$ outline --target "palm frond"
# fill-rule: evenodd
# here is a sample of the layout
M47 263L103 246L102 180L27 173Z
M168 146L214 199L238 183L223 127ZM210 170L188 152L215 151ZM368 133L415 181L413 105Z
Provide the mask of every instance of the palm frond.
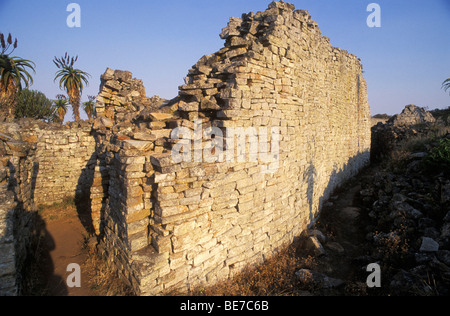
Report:
M446 93L450 88L450 78L448 78L448 79L444 81L442 87Z
M0 71L1 81L4 87L8 88L8 84L9 80L13 79L16 85L16 87L19 91L22 90L22 82L24 83L26 88L33 84L33 78L28 69L31 69L35 74L35 64L31 61L17 57L13 57L2 55L0 58Z

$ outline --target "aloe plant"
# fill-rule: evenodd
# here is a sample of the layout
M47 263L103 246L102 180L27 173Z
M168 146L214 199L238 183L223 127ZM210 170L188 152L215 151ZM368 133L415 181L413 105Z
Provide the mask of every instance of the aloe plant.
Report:
M89 101L83 103L83 108L86 113L88 116L89 120L91 120L93 118L95 110L95 103L96 97L94 96L88 96Z
M53 101L55 106L59 122L62 124L63 124L66 113L67 113L68 107L67 108L68 102L66 96L59 94L61 95L57 95L57 99Z
M56 74L54 81L60 78L59 84L60 88L66 91L69 97L69 102L72 106L73 111L75 120L78 121L80 120L80 113L79 109L82 92L84 88L84 84L88 85L88 78L90 78L89 74L81 70L74 68L74 63L78 60L78 56L74 57L70 57L66 52L65 56L58 58L55 57L53 61L56 66L60 69Z
M1 47L0 60L0 106L5 110L7 116L13 116L13 111L17 98L17 93L23 90L23 84L27 89L33 83L33 79L29 71L35 72L35 64L29 60L14 56L10 56L18 46L17 37L14 42L10 33L5 41L4 33L0 33L0 43Z

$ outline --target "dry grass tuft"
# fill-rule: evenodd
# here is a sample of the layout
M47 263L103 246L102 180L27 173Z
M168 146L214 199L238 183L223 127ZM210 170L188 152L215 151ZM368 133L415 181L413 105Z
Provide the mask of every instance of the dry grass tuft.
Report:
M120 279L116 272L109 268L107 264L100 254L92 250L91 250L88 255L87 259L83 265L83 269L88 272L90 282L91 289L95 292L97 296L134 296L132 289Z
M297 295L301 285L295 273L302 268L311 268L314 264L314 259L310 257L301 259L296 254L296 250L294 246L290 246L285 248L262 264L255 266L247 266L243 271L232 278L225 281L220 282L213 286L206 288L197 288L193 290L191 294L197 296L290 296Z

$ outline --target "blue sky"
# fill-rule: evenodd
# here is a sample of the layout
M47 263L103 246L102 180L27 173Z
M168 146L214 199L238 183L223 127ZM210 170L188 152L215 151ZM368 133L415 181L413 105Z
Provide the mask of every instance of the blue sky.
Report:
M37 1L21 0L0 0L0 33L10 33L19 39L19 47L13 54L34 61L37 67L32 89L41 90L51 99L62 92L53 80L57 70L52 61L54 56L61 57L66 51L79 57L76 66L92 75L89 87L83 92L83 101L87 100L87 95L98 95L100 76L108 68L132 71L134 78L143 79L148 96L159 95L164 98L171 98L177 95L177 91L188 71L203 55L214 53L225 44L219 37L222 28L226 26L229 18L243 13L263 11L271 1L255 0L183 0L150 1L136 0L119 1L115 0L41 0ZM450 0L290 0L299 9L308 10L321 29L323 35L330 37L332 45L345 49L361 58L364 67L372 113L398 114L407 104L414 104L432 109L450 107L450 96L441 89L442 82L450 76ZM81 8L81 28L69 28L65 22L69 14L66 9L70 2L77 2ZM381 28L369 28L365 22L369 14L365 9L373 1L381 6Z

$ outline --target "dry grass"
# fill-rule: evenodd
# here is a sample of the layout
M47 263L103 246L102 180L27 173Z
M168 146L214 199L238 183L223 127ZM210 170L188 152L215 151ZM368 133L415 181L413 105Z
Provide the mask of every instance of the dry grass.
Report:
M107 264L100 254L93 250L90 250L87 259L83 265L83 269L88 272L90 286L97 296L133 296L133 292L131 288L122 281L118 276L116 272L109 268Z
M64 220L69 219L73 219L77 218L78 214L77 213L77 209L75 201L73 197L66 197L60 202L49 206L41 205L38 206L38 213L41 218L46 221L56 221L64 219Z
M384 166L386 169L398 172L399 173L404 173L406 169L407 165L410 160L408 159L411 154L419 152L427 152L433 147L432 144L450 132L450 127L441 125L433 125L428 132L424 133L420 133L416 136L408 139L404 141L397 145L395 149L389 155L388 159L385 159Z
M193 290L191 294L195 296L289 296L298 295L299 291L303 290L301 281L296 277L295 273L299 270L305 268L312 268L315 260L311 257L301 258L296 255L296 250L294 246L290 246L285 248L277 254L260 265L254 266L248 266L241 272L230 279L220 282L213 286L205 288L197 288Z

